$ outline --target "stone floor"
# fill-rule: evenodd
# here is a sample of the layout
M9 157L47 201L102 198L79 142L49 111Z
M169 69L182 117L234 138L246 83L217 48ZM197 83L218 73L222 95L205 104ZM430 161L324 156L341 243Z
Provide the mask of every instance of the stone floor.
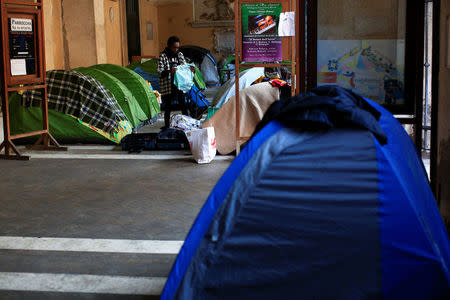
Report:
M190 227L212 188L234 157L218 156L211 164L197 165L189 153L184 151L147 151L137 154L129 154L113 146L91 146L69 146L68 153L27 152L22 148L23 153L31 155L31 161L10 161L0 160L0 292L0 299L157 299L175 258Z

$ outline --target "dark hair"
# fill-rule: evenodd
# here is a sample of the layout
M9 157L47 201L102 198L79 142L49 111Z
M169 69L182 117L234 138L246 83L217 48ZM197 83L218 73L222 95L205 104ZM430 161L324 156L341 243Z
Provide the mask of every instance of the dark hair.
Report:
M169 37L167 42L167 46L169 46L177 42L180 42L180 39L176 36L172 36L170 37Z

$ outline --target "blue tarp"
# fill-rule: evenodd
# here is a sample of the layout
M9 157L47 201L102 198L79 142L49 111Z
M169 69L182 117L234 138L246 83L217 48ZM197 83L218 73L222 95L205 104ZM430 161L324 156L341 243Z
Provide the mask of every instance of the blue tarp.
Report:
M263 121L265 125L256 133L215 186L193 225L175 262L160 299L435 299L448 297L450 282L450 253L449 238L430 188L422 162L410 138L391 114L373 102L335 87L322 87L311 94L284 101L285 106L278 106L282 101L273 104ZM318 96L316 107L311 106Z

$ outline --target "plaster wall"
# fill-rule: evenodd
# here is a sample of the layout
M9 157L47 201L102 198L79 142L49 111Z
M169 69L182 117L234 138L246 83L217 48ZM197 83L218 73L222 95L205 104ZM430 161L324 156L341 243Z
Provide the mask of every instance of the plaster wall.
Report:
M93 65L97 63L97 56L96 31L94 9L94 0L79 0L75 1L71 0L62 0L63 31L65 59L65 66L67 69L71 69L79 67L85 67Z
M45 38L46 62L46 70L59 69L64 69L65 67L64 61L63 40L62 29L61 6L61 0L43 0L43 7L44 30Z
M318 20L319 24L318 31L318 40L327 39L347 40L360 39L404 39L405 33L406 0L380 0L376 1L370 0L322 0L318 2Z
M140 0L139 3L140 25L141 53L142 56L158 56L160 51L159 36L159 30L158 7L154 3L147 0Z
M191 26L193 14L193 7L192 2L165 5L161 4L158 8L159 32L159 38L158 53L162 51L166 46L167 40L170 36L175 35L179 37L181 41L181 45L196 45L208 49L216 56L217 53L214 52L214 37L213 33L214 27L199 27L195 28Z
M438 152L437 167L437 196L441 212L445 219L450 223L450 84L450 64L447 67L448 53L450 45L449 30L446 25L447 19L450 15L450 1L441 0L440 17L440 38L439 83L438 110Z

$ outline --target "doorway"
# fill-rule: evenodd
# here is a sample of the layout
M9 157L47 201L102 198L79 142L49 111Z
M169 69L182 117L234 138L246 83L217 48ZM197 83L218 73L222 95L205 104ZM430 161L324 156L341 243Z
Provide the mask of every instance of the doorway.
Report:
M141 50L140 29L139 6L139 0L126 0L126 15L127 25L128 47L128 59L131 63L132 56L141 56Z

